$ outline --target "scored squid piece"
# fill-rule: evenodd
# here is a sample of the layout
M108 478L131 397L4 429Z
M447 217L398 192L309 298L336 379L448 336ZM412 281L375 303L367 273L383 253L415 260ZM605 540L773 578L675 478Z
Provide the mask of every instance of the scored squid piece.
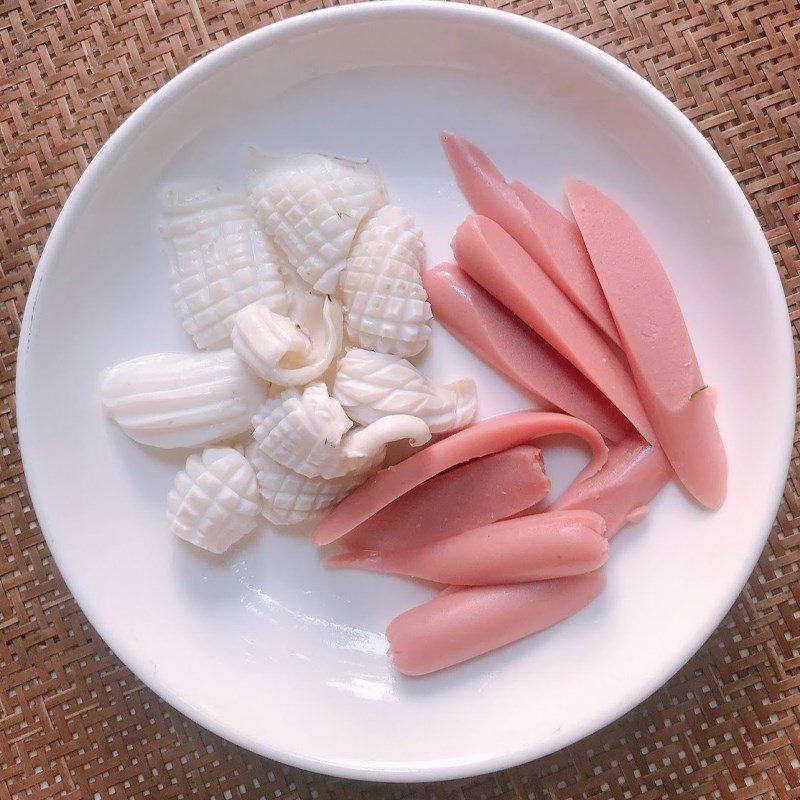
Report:
M164 197L161 231L170 270L170 277L175 309L184 328L199 349L216 349L228 346L236 312L258 300L277 314L287 314L289 302L283 276L285 260L270 238L260 228L251 209L242 198L217 184L171 188Z
M608 551L608 541L605 536L605 522L597 512L579 510L547 512L502 521L468 530L440 541L388 552L362 550L340 553L329 559L328 564L355 567L371 571L396 574L442 583L463 586L516 583L566 577L596 570L606 562Z
M608 450L600 434L590 424L566 415L548 412L518 412L499 416L467 428L433 444L396 465L382 470L346 498L318 525L313 534L314 544L321 546L337 540L402 495L442 472L472 459L509 449L540 437L556 434L571 434L585 440L591 449L591 460L578 476L578 481L597 472L605 462Z
M425 675L469 660L541 631L575 614L594 600L601 592L605 583L602 569L588 574L531 583L457 588L450 587L423 605L413 608L394 619L387 628L386 635L390 645L389 654L400 672L409 676Z
M359 525L339 542L348 548L377 551L391 551L429 544L470 529L510 517L531 508L545 497L550 489L550 481L545 473L540 449L529 445L521 446L473 460L428 480L400 497Z
M498 225L486 217L470 216L457 229L452 245L457 263L486 290L539 334L596 385L652 444L656 439L630 374L610 344L515 241Z
M247 459L239 450L229 447L209 447L200 454L190 454L184 468L176 476L174 485L167 498L167 517L170 529L175 535L191 544L219 555L256 528L260 503L255 471Z
M411 414L420 418L427 424L432 434L439 434L463 428L473 420L477 410L477 389L473 379L462 379L446 385L435 382L408 361L397 356L352 348L342 357L337 365L332 394L341 404L352 421L366 425L391 414Z
M493 297L456 265L443 263L423 273L423 282L437 320L482 360L528 392L570 414L588 422L613 443L622 439L631 427L628 421L599 389L527 325Z
M666 455L684 486L703 505L712 509L719 508L725 500L727 479L727 458L715 417L715 393L707 390L681 310L669 279L658 257L633 220L618 204L588 184L575 180L567 184L568 199L615 319L642 401Z
M476 213L492 219L514 238L541 267L564 294L615 343L619 343L616 328L601 288L574 224L521 184L508 182L484 152L467 140L449 133L443 133L442 144L461 190Z
M551 511L586 509L599 513L606 522L606 536L611 540L624 526L641 521L647 513L647 505L672 477L673 471L660 447L650 445L635 433L610 449L606 463L600 471L585 481L573 483L550 507Z
M269 398L253 417L253 436L262 452L278 463L308 478L320 476L326 479L332 479L356 472L368 471L383 461L388 444L407 438L412 446L420 446L430 440L430 432L423 419L410 415L390 415L379 419L367 426L350 430L353 423L346 415L340 403L328 395L327 387L321 380L308 385L301 394L296 388L284 391L280 398Z
M425 262L425 246L422 231L408 212L400 206L388 205L380 209L361 229L356 238L341 277L340 286L345 306L347 331L351 342L364 349L407 357L418 355L426 346L430 335L431 312L419 274Z
M319 293L326 294L336 290L339 278L360 226L372 214L386 204L388 199L382 179L375 165L310 153L284 158L274 157L252 150L247 153L248 191L255 216L301 279Z

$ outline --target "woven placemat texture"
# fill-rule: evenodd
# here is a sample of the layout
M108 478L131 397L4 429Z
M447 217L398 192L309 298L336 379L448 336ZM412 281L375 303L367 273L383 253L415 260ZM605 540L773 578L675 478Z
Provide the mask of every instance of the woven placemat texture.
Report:
M710 642L666 687L619 721L576 745L536 763L482 778L425 786L387 786L330 779L261 759L204 731L151 693L116 659L84 618L53 564L28 498L16 436L14 400L15 351L25 300L42 246L67 194L102 143L144 99L199 56L252 29L319 6L311 0L108 0L0 1L0 382L0 798L318 798L536 798L800 798L800 611L797 446L788 487L770 541L744 593ZM770 239L796 330L800 314L798 264L800 225L800 8L796 0L542 0L493 3L573 32L626 62L679 105L709 139L741 183Z

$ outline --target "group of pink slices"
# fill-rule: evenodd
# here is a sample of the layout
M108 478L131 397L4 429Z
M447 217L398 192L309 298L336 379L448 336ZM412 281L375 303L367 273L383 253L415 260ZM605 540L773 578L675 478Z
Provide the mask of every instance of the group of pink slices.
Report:
M568 181L566 192L574 223L521 183L507 181L482 151L463 139L447 134L442 142L461 189L475 212L457 229L452 244L455 260L422 273L434 317L489 366L562 412L520 412L497 417L452 433L397 465L382 470L340 502L316 528L312 539L319 546L337 542L344 550L330 558L330 563L410 576L446 586L434 599L399 616L387 627L390 653L400 672L420 676L460 663L547 628L579 611L601 593L609 540L624 526L642 519L651 500L674 475L701 505L716 510L725 500L728 464L715 418L716 392L705 385L678 302L660 260L629 215L617 203L582 181ZM586 441L592 458L567 491L542 513L530 513L551 488L538 450L530 442L551 434L571 434Z

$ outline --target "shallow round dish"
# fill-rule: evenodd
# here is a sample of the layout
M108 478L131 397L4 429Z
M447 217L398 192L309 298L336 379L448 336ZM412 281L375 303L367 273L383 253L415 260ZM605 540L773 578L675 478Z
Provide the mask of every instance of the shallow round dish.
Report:
M325 773L377 780L443 779L495 770L545 755L594 731L640 702L671 676L713 631L742 588L765 542L784 483L794 424L794 365L787 311L770 251L746 200L716 154L683 116L646 82L602 52L562 32L512 15L459 5L396 2L317 12L252 33L202 59L151 98L116 132L85 172L60 215L37 269L20 340L18 388L19 429L27 478L41 525L64 578L93 625L126 664L167 701L216 733L266 756ZM103 418L95 394L97 374L107 365L148 352L191 349L174 316L156 226L159 193L169 181L194 177L241 182L242 150L249 144L273 152L317 151L376 160L395 201L409 206L426 232L431 264L448 256L450 236L467 211L437 143L441 129L454 130L484 146L503 170L563 206L563 180L576 175L600 185L633 212L663 258L683 307L708 382L720 387L719 418L731 465L728 501L719 513L703 512L671 484L653 504L650 519L615 540L604 595L576 617L550 631L443 674L412 680L396 675L385 655L384 627L395 615L431 595L429 589L384 576L325 570L308 539L264 530L224 559L206 557L168 535L164 522L165 495L186 453L163 453L136 446ZM440 380L473 374L479 384L481 417L528 406L528 402L437 327L424 366ZM577 469L582 454L558 447L545 451L557 487Z

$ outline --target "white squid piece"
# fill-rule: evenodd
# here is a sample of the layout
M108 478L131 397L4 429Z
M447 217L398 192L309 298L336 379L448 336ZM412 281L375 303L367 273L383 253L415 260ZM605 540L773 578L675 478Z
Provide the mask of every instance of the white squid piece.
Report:
M99 384L100 397L106 412L131 439L143 444L163 448L199 447L241 434L251 427L251 418L265 398L268 387L249 372L230 348L216 351L189 354L165 353L135 358L107 369L101 374Z
M344 267L355 236L363 220L388 201L382 178L374 165L314 154L282 158L270 157L253 152L250 156L250 177L248 185L251 202L258 219L283 252L291 265L305 282L318 292L331 293L336 289L339 273Z
M180 538L211 553L220 554L248 534L257 526L260 507L260 497L254 468L240 451L230 447L206 448L201 455L193 454L188 458L185 468L177 474L174 486L167 497L167 516L170 530Z
M431 311L420 275L425 259L425 247L422 233L409 213L399 206L389 205L380 209L359 233L341 279L341 288L344 300L347 331L352 343L365 349L407 357L416 355L424 349L430 336Z
M166 247L176 311L184 328L201 350L228 346L235 315L241 309L259 299L276 313L285 314L288 310L288 300L282 272L286 267L284 258L259 226L252 210L244 200L218 186L211 186L189 191L172 190L165 196L161 231Z
M413 446L419 446L430 440L430 431L422 419L407 415L396 415L384 417L368 426L350 431L353 423L346 415L340 403L329 396L325 384L317 382L311 384L301 393L296 390L286 390L279 400L267 400L262 411L253 417L254 437L261 451L282 465L304 476L330 479L371 469L383 460L388 443L408 438Z
M369 476L369 471L364 471L330 479L303 476L280 464L263 452L254 443L246 453L256 470L257 480L262 500L261 512L264 517L275 525L284 526L294 525L310 519L341 500Z
M432 434L440 434L464 427L472 421L477 409L477 393L475 383L472 379L459 380L447 385L440 384L427 377L408 361L397 356L372 352L357 348L349 350L339 362L333 386L333 395L342 405L348 416L356 422L366 425L388 415L409 414L419 417L427 424Z
M262 303L251 304L237 314L232 336L234 350L253 372L263 379L284 387L304 385L320 377L328 368L342 347L343 321L341 305L330 298L304 292L295 319L275 313Z

